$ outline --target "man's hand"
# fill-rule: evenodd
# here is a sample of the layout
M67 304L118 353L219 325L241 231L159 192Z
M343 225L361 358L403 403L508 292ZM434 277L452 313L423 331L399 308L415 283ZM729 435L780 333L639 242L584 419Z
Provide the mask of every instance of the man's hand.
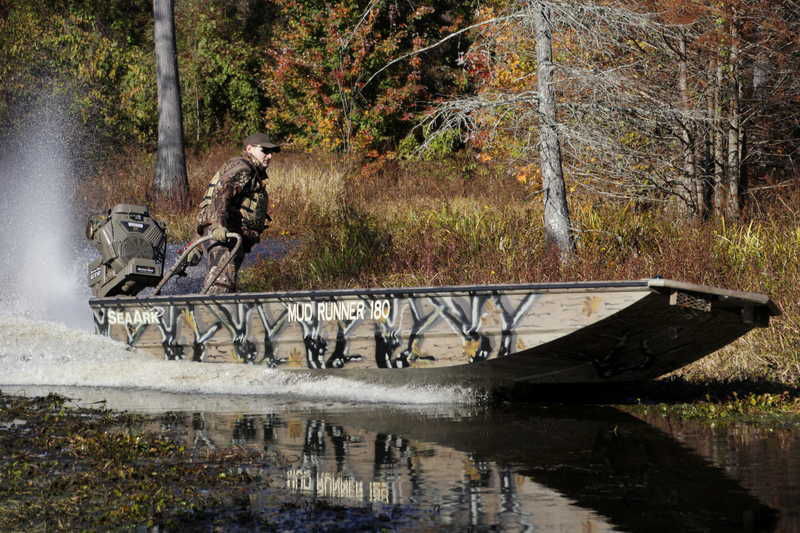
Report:
M203 254L203 250L199 245L190 251L187 255L185 260L188 266L195 266L199 264L202 259Z
M212 229L211 235L214 240L221 243L225 243L227 240L228 229L222 226L214 226Z

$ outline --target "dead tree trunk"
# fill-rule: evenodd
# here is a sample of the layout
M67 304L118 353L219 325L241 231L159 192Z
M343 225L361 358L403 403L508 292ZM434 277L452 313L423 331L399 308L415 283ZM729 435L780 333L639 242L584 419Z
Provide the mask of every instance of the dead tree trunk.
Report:
M724 80L721 60L717 57L714 61L713 71L714 75L713 84L714 84L713 95L713 124L712 128L713 140L713 174L714 178L713 197L713 204L714 214L718 216L723 215L725 203L725 162L723 122L723 96L722 91Z
M740 214L741 156L740 138L741 122L740 104L741 100L741 85L739 77L739 64L738 33L735 17L731 22L731 46L729 58L730 94L728 141L727 188L727 200L725 212L728 217L737 218Z
M158 149L154 185L155 193L162 198L171 198L180 206L188 206L188 182L185 162L180 89L177 58L174 18L174 0L153 0L153 8L155 23L155 51L157 71L158 105L159 118L158 127Z
M681 140L683 147L683 178L681 182L678 197L688 213L698 218L703 216L703 201L704 195L702 182L698 177L695 155L695 134L692 120L689 115L691 110L691 106L688 89L688 66L686 37L682 35L679 42L679 87L681 102L681 107L684 114L681 126Z
M549 10L542 2L535 5L534 22L538 66L537 70L538 82L538 105L540 121L540 161L544 193L544 224L546 238L558 247L562 263L570 261L575 256L575 245L573 239L563 174L560 144L556 125L555 92L553 80L552 41L552 26L549 19Z

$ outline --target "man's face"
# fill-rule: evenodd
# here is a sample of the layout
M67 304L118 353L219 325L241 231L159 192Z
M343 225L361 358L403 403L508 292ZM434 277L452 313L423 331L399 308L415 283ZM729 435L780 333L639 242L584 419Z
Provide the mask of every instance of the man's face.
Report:
M249 145L247 148L247 152L252 156L255 161L259 163L262 167L267 168L271 160L272 156L272 151L267 148L261 146Z

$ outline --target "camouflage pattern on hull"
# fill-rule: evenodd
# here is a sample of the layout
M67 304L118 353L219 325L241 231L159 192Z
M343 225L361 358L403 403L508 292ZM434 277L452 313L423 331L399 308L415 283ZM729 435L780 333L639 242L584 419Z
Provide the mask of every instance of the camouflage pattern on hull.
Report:
M260 293L211 296L169 296L146 298L103 298L90 300L97 332L171 360L210 362L240 362L285 368L334 369L352 376L379 369L393 369L397 380L414 379L401 369L417 372L446 370L456 381L477 374L515 381L560 382L626 381L652 378L683 366L736 339L754 327L768 325L769 316L780 313L768 297L656 279L643 281L421 288Z

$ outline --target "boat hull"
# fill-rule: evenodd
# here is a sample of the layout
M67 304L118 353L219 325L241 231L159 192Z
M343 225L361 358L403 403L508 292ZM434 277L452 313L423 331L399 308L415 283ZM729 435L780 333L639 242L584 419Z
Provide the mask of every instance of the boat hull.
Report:
M289 369L314 369L319 376L333 370L340 376L362 377L385 382L496 380L542 383L576 383L651 379L678 368L726 345L755 327L764 327L779 310L767 297L659 279L638 281L550 284L259 293L216 296L163 296L148 298L101 298L90 300L97 332L166 359L202 362L242 362Z

